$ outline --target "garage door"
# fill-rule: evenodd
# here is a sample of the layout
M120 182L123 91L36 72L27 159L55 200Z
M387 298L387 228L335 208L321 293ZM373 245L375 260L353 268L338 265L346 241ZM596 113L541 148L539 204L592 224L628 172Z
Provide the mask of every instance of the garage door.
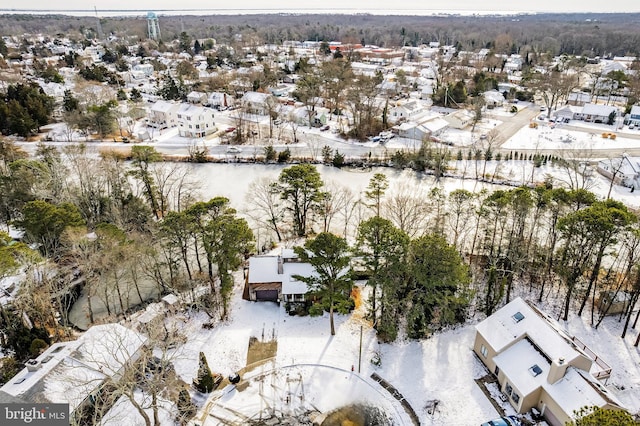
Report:
M256 290L256 300L259 301L272 301L277 302L278 300L278 290Z

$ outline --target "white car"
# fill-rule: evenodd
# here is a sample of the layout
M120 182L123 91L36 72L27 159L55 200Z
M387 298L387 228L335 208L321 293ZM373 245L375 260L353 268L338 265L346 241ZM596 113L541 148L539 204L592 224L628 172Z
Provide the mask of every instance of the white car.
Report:
M227 153L241 153L242 151L239 147L233 146L229 146L226 150Z

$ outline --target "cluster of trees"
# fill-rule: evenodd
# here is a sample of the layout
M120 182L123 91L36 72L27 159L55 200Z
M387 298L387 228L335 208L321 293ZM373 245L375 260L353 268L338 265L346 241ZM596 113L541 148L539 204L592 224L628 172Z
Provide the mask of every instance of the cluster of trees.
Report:
M160 162L160 155L151 147L133 147L130 158L111 152L102 153L101 158L90 158L82 146L67 147L64 161L55 149L40 147L35 158L30 158L9 142L2 142L0 156L0 190L3 194L0 210L2 221L23 230L25 242L36 244L40 255L52 263L47 266L33 253L30 258L22 254L25 246L12 244L0 250L3 274L15 270L17 260L31 269L14 305L15 311L28 316L36 327L46 327L64 335L69 327L68 312L81 288L87 298L86 315L90 324L95 321L93 302L98 299L111 317L118 315L145 301L143 287L155 286L155 294L193 291L192 300L216 318L226 316L229 293L233 285L232 272L253 248L253 235L245 220L238 217L226 198L217 197L207 202L196 201L197 184L189 179L188 171L177 165ZM198 287L210 288L209 294L199 299ZM30 342L24 342L22 354L28 353ZM41 268L54 270L56 274L43 274ZM11 318L7 316L1 320L8 328Z
M458 16L440 17L424 16L324 15L291 14L287 15L252 15L250 20L245 15L167 16L162 17L161 24L164 41L162 48L171 48L167 40L179 40L175 47L176 51L190 51L193 39L210 39L229 44L239 41L250 44L261 42L279 44L287 40L339 40L352 43L371 44L385 47L410 45L415 46L433 41L439 41L444 44L455 44L465 50L476 50L483 47L495 49L498 53L517 53L529 49L539 52L597 55L637 53L638 39L637 14L555 14L523 15L514 20L510 17L490 16L480 17ZM24 15L13 15L0 18L0 35L55 32L59 36L68 35L74 38L96 38L95 18L83 17ZM148 35L145 17L118 17L100 20L104 33L143 39ZM184 34L184 28L189 28L189 33Z
M0 97L2 101L0 104L0 132L5 135L14 134L25 137L37 133L40 127L46 125L49 121L53 112L54 106L53 99L45 94L41 88L35 84L24 84L20 83L15 85L9 85L4 93L0 93Z
M409 189L400 185L387 191L388 183L383 175L376 175L365 193L358 195L336 184L324 184L313 166L301 165L285 169L277 180L254 181L249 193L252 209L247 213L263 237L270 234L277 240L304 235L315 229L322 232L333 232L358 241L356 253L365 259L372 288L371 315L379 330L393 338L397 331L393 326L387 331L387 320L393 324L398 315L406 314L416 321L415 333L408 329L407 335L421 336L437 317L438 324L449 324L464 318L464 309L469 300L473 307L489 315L516 292L528 292L538 300L558 300L556 315L566 320L571 312L590 312L592 324L597 328L611 306L597 303L600 291L629 292L634 306L640 294L640 269L639 224L636 214L621 203L610 199L600 200L576 180L570 189L546 185L473 193L462 188L446 194L436 186L429 191ZM454 287L445 282L431 284L427 275L453 257L453 252L462 254L473 274L473 280L468 281L463 267L450 269L447 274L461 287ZM434 285L427 294L453 296L446 310L442 305L429 308L431 300L422 298L422 285ZM414 265L425 252L438 261L422 270ZM624 313L624 333L638 321L629 307ZM396 242L382 249L370 246L375 241ZM428 312L412 312L411 307L427 308ZM440 260L433 255L435 248L445 257ZM385 299L398 303L390 307L385 306ZM390 271L380 270L381 264L390 265ZM438 303L442 303L444 296L437 296Z

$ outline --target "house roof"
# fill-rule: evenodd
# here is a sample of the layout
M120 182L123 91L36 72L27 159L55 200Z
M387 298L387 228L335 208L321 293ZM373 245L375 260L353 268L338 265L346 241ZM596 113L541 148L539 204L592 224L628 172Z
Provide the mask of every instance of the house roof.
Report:
M607 117L613 112L617 111L617 108L612 106L593 104L588 103L584 105L582 110L582 114L587 115L591 115L602 116Z
M640 106L638 105L633 105L630 111L630 115L635 116L639 116L640 114Z
M205 113L207 109L203 107L191 104L188 104L182 103L179 108L177 112L179 114L192 117L201 115Z
M260 103L265 103L267 98L268 98L272 95L269 94L257 92L248 92L243 95L242 100L243 102Z
M174 103L163 100L158 100L151 106L151 110L157 112L164 112L164 113L178 109L179 104Z
M544 318L530 307L522 298L516 298L476 326L478 331L495 351L499 353L515 342L527 336L536 345L552 360L562 358L568 361L572 360L581 355L569 341L569 337L563 329L549 317ZM518 312L523 317L517 321Z
M76 341L56 343L37 358L32 372L25 368L1 388L2 392L25 401L35 403L69 403L72 411L107 377L114 376L129 361L145 342L145 338L136 332L118 324L106 324L92 327Z
M562 409L566 413L570 415L585 406L596 406L601 407L610 404L622 407L622 405L615 396L588 374L574 367L568 367L564 376L554 384L544 383L544 389L549 395Z
M518 342L501 353L494 358L494 362L504 373L519 392L524 396L529 394L541 386L545 383L550 369L550 363L535 347L529 340L523 339ZM540 373L536 375L529 369L536 365L538 366Z
M282 274L278 273L278 256L254 256L249 259L248 283L259 283L282 282L283 279Z
M292 249L282 249L282 256L255 256L249 259L249 264L248 283L253 284L276 283L282 283L282 294L302 294L306 293L308 288L306 284L293 278L293 275L307 276L316 275L315 271L312 265L308 263L292 261L286 261L297 257ZM282 259L282 273L278 273L278 267L279 259Z

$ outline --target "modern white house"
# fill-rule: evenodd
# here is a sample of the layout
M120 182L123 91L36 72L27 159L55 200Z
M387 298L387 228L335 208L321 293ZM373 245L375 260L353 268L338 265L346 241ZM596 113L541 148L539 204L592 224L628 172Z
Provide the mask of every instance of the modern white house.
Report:
M196 138L201 138L213 133L217 130L214 120L214 109L203 107L191 104L181 104L176 114L178 123L179 135L183 137Z
M586 406L596 406L607 409L624 410L623 404L600 382L610 376L611 368L599 357L576 337L570 335L555 321L532 304L518 297L477 325L473 349L481 361L496 378L504 399L519 413L534 412L542 416L550 426L561 426L574 419L575 412Z

